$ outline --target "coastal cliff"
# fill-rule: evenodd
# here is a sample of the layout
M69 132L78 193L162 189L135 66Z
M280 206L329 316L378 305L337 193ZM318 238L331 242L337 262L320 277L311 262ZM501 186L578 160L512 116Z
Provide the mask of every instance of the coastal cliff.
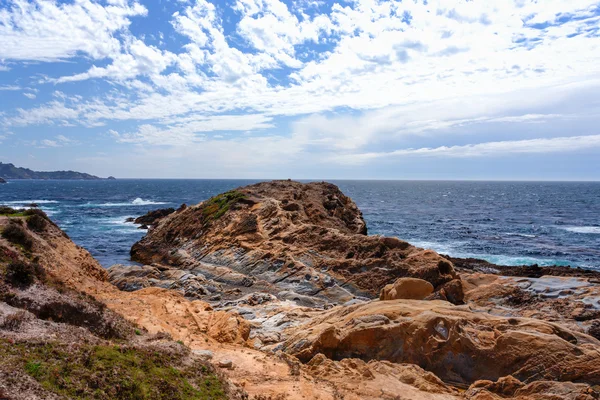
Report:
M55 352L25 352L24 348L41 348L47 343L71 351L75 371L82 354L92 355L92 366L120 371L134 386L143 383L155 391L138 398L159 398L156 393L169 393L171 398L316 399L517 399L524 400L553 399L590 400L600 398L600 281L594 273L568 276L504 276L501 271L455 266L449 259L429 250L420 249L398 239L367 235L367 226L356 204L332 184L273 181L240 188L191 206L153 214L148 235L132 247L132 256L144 265L116 265L104 271L88 252L74 244L57 226L37 211L19 212L4 209L0 221L0 261L3 296L0 300L0 351L11 358L0 367L0 398L130 398L129 392L109 392L115 387L126 387L123 381L113 382L65 371ZM16 281L12 264L18 261L30 266L27 283ZM170 375L141 379L158 368L176 369L179 382ZM153 367L137 373L126 366L138 364ZM178 394L188 384L198 392ZM103 356L116 345L126 350ZM64 392L77 383L83 392Z

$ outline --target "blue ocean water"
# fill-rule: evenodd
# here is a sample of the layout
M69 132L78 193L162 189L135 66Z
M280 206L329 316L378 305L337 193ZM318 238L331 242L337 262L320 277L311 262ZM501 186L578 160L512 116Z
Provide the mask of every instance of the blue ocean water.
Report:
M569 265L600 269L600 183L578 182L483 182L461 181L332 181L356 202L364 214L370 233L395 236L420 246L458 257L474 257L505 265L537 264L542 265ZM0 203L16 207L35 202L51 216L70 236L76 243L87 249L106 267L116 263L129 262L129 248L146 233L134 225L124 222L127 217L136 217L156 208L177 207L182 203L194 204L226 190L256 182L249 180L127 180L105 181L25 181L0 185Z

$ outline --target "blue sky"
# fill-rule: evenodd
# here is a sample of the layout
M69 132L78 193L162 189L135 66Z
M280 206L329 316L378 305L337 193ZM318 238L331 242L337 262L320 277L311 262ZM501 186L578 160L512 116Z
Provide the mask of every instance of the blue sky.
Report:
M581 0L389 1L250 0L56 1L0 0L0 160L40 170L75 169L103 176L131 177L192 178L526 179L600 180L600 1Z

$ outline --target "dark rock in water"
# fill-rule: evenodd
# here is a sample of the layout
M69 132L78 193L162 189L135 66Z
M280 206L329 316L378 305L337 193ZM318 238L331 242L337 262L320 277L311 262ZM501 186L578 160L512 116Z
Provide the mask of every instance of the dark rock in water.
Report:
M0 177L0 184L7 183L4 179Z
M581 277L592 278L590 279L600 280L600 271L589 270L578 267L574 268L569 266L543 266L535 265L507 266L490 263L484 260L472 258L456 258L445 255L444 256L452 262L457 269L461 270L481 272L491 274L497 274L505 276L515 276L533 278L539 278L543 276Z
M175 208L167 208L165 209L160 209L151 211L146 214L135 219L134 222L137 224L149 225L153 225L157 224L159 220L175 212Z
M237 285L242 291L256 280L276 289L278 299L287 299L306 306L322 306L333 303L342 304L356 297L377 298L381 289L401 277L413 277L429 281L436 291L440 291L444 284L458 278L451 263L433 251L420 249L398 239L367 235L366 224L356 204L331 183L302 183L290 181L271 181L248 186L227 192L176 213L150 230L147 236L131 248L132 259L146 264L161 263L185 270L196 268L217 281ZM443 298L460 303L462 294L454 284L444 288ZM216 267L227 269L227 273L213 271Z
M130 217L126 218L125 222L129 223L133 223L135 222L135 218L133 217Z
M138 229L149 229L148 225L144 224L143 224L139 226Z
M116 178L112 176L107 177L109 178L105 178L108 180L116 180Z
M27 207L36 208L40 207L37 205L39 204L34 203L31 203L27 204Z

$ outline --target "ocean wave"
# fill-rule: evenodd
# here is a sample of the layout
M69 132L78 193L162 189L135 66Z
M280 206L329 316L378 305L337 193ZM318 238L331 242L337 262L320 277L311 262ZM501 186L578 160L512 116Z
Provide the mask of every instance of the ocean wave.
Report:
M535 238L538 236L533 234L514 233L506 233L507 236L512 236L528 238Z
M600 227L592 226L576 226L574 227L563 227L559 228L573 233L590 234L600 234Z
M3 204L26 205L34 203L37 204L49 204L58 203L58 201L54 200L18 200L16 201L1 201L0 203Z
M141 198L137 198L130 202L106 203L88 203L78 206L81 207L119 207L138 206L155 205L159 205L170 204L167 202L162 202L147 200Z
M127 216L117 217L112 217L104 219L103 220L102 222L106 224L113 225L129 226L133 226L133 222L127 222L126 220L130 218L136 218L136 216L130 215L125 215Z
M501 255L474 254L469 257L486 260L491 263L499 265L512 266L531 265L536 264L542 266L552 266L556 265L561 266L574 266L577 264L566 260L554 259L542 259L531 257L525 257Z

